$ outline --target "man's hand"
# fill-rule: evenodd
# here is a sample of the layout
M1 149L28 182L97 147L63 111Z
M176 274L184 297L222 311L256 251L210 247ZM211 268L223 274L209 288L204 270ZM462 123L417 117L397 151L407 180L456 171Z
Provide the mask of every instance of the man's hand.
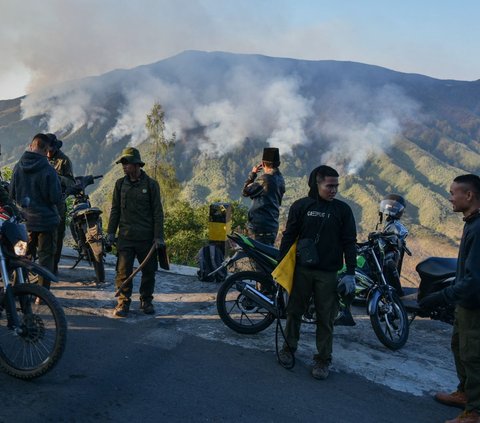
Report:
M444 294L443 290L430 294L418 301L419 306L427 310L431 310L437 307L439 307L448 305L448 302Z
M252 173L257 174L262 168L263 170L263 165L261 162L260 164L253 167L252 169Z
M155 241L154 242L157 249L165 247L165 242L163 238L157 238L153 240Z
M337 292L342 295L349 295L355 292L355 276L353 275L344 275L338 284L337 288Z
M111 233L110 233L106 235L105 240L108 245L112 246L115 242L115 234Z

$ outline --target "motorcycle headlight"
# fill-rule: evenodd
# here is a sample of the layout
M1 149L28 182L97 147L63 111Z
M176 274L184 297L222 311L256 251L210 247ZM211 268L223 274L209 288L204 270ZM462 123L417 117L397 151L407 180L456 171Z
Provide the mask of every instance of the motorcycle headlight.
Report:
M16 255L21 256L25 256L27 253L27 242L23 241L24 240L19 240L14 246L14 251Z

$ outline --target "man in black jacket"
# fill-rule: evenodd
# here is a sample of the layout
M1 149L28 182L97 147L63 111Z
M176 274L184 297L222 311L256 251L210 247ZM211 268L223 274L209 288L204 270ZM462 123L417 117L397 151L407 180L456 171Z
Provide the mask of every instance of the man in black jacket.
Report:
M62 198L60 184L55 170L51 167L47 158L47 152L50 142L49 138L43 134L37 134L33 138L28 151L25 151L20 160L14 167L11 185L10 196L20 205L25 198L29 196L30 204L21 210L25 216L27 229L29 233L28 249L29 255L38 256L38 263L53 272L56 245L56 231L60 220L57 206L61 203ZM51 282L39 276L39 284L49 289Z
M284 257L297 238L299 244L306 239L310 239L312 247L317 256L317 262L309 266L299 264L302 257L297 256L293 287L287 307L286 338L287 342L280 352L280 360L286 364L291 363L298 344L302 316L305 312L312 294L314 298L317 319L316 330L316 341L317 353L314 357L312 376L318 379L324 379L328 377L332 354L334 320L338 311L338 291L350 295L355 289L356 241L356 226L352 210L345 202L335 199L338 189L338 181L339 175L336 170L323 164L312 171L309 178L310 189L308 196L295 201L290 208L288 219L280 247L280 257ZM346 264L346 276L338 283L337 272L342 268L344 257Z
M63 246L63 242L65 234L66 220L66 213L67 209L66 204L66 195L67 189L73 187L75 184L75 180L73 175L72 164L71 160L60 150L63 145L63 142L57 138L55 134L48 133L47 136L50 140L50 145L47 152L47 156L50 163L57 173L59 178L62 192L62 196L64 199L59 205L60 222L57 228L57 234L56 249L54 263L54 273L58 275L58 264L60 260Z
M455 178L450 188L450 201L453 206L453 211L462 213L465 221L458 257L456 276L454 284L438 292L429 295L418 302L422 308L429 308L454 303L456 304L454 324L451 343L459 383L456 391L452 393L446 393L440 392L435 395L436 400L448 405L464 408L464 412L454 420L449 420L450 423L480 423L480 177L472 174L466 174Z
M278 168L280 164L279 152L278 148L265 148L263 152L262 163L253 167L244 185L242 194L246 197L250 197L253 201L248 213L248 220L247 227L252 238L267 245L273 245L277 235L279 224L279 211L285 190L285 185L283 177ZM257 175L263 169L263 173L257 180Z

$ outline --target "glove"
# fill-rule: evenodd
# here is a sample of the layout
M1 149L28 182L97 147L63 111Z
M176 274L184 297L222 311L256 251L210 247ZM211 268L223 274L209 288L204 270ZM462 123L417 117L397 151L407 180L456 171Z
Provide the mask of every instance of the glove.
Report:
M157 249L164 247L165 247L165 242L163 238L158 238L154 239L154 242Z
M337 292L342 295L346 296L354 293L356 288L355 281L355 276L353 275L348 275L348 274L343 276L338 284L337 288Z
M427 310L431 310L435 308L448 305L448 302L444 294L443 290L430 294L418 301L419 306Z
M112 245L115 243L115 234L111 233L110 233L106 235L105 240L107 244L111 246Z

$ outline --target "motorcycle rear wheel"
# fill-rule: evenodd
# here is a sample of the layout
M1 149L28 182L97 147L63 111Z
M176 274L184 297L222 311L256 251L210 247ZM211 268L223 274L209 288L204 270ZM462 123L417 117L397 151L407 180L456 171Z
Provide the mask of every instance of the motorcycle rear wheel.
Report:
M12 286L15 305L18 315L22 333L18 334L8 326L6 306L7 298L3 295L0 305L0 367L7 373L17 378L28 380L41 376L53 368L59 361L64 351L66 343L67 325L64 311L52 293L43 287L32 284L22 284Z
M254 334L262 331L269 327L275 319L275 315L242 294L241 290L242 284L248 284L255 288L262 286L263 289L269 289L274 288L271 278L267 275L260 272L245 271L234 274L226 278L220 287L217 295L216 302L218 314L226 326L239 333L246 334ZM273 292L264 294L269 298L273 297Z
M408 316L404 306L397 294L392 291L391 298L385 294L376 297L375 302L370 308L374 311L370 316L372 327L378 339L388 348L392 350L397 350L403 347L408 340L409 332L409 327Z

